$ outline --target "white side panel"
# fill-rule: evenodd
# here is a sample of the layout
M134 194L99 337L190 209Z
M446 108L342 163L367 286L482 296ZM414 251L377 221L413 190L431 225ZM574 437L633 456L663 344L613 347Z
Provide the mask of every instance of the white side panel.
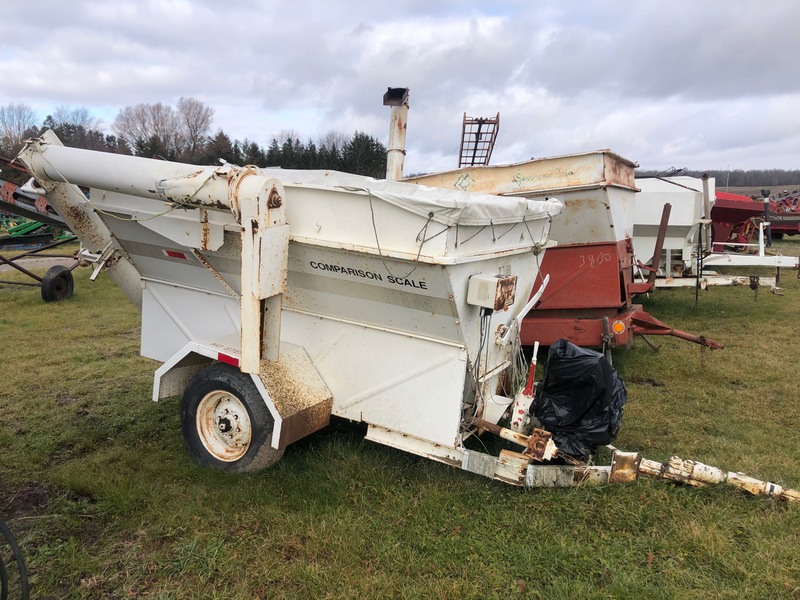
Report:
M117 238L133 262L142 277L175 283L229 295L230 291L201 263L188 246L183 246L134 221L104 216L104 222ZM203 255L222 274L229 285L238 290L240 286L241 250L238 232L225 236L226 242L217 252L204 251Z
M609 203L613 227L613 231L611 239L615 241L622 241L634 237L635 209L635 193L633 190L616 187L609 187L607 190L608 204Z
M550 229L550 237L560 246L571 244L586 244L596 242L608 242L617 240L615 228L617 224L612 222L612 211L610 205L609 193L604 189L596 189L570 191L560 194L564 201L564 212L553 218L553 224ZM631 197L631 207L633 204L633 191L625 190ZM620 223L620 230L625 232L625 223ZM625 214L624 208L614 212Z
M376 329L289 312L284 312L284 341L303 346L332 394L334 415L381 426L449 447L454 447L458 436L467 363L466 352L460 347L390 333Z
M635 206L634 250L637 258L645 262L650 262L653 252L664 205L668 202L671 206L669 222L663 248L674 256L682 256L691 230L703 216L704 209L703 188L702 180L691 177L673 177L662 179L648 178L637 180L637 186L641 191L636 193ZM714 178L709 180L709 192L713 206L715 191Z
M230 337L238 338L240 334L240 317L238 300L154 282L146 281L143 290L142 325L142 336L141 355L161 361L166 361L188 343L200 340L218 340Z
M92 189L90 195L93 206L111 212L121 212L138 221L140 225L173 242L186 247L208 250L216 250L223 244L224 226L235 224L230 213L202 208L187 208L175 209L165 202L99 189Z
M284 308L332 317L458 343L463 341L446 271L442 266L403 262L350 252L301 244L292 244L290 249L288 282L284 300Z

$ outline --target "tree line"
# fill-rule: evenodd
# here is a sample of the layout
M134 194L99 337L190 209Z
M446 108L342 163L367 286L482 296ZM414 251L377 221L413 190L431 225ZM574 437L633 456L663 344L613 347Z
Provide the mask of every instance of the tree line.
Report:
M768 169L754 169L748 170L736 169L732 170L712 169L703 171L686 169L672 169L661 171L636 169L636 178L663 176L684 175L701 178L704 173L715 179L715 186L719 189L727 187L765 187L800 184L800 170Z
M235 164L304 169L330 169L381 178L385 176L386 162L386 148L380 140L359 131L350 136L333 130L316 140L302 140L296 131L283 131L273 137L265 147L250 139L233 139L221 129L212 134L214 109L197 99L181 97L175 107L159 103L128 106L121 109L111 125L112 134L100 130L101 122L84 108L59 106L39 124L37 114L27 105L22 103L0 106L0 156L14 157L21 148L25 139L37 136L51 128L67 146L198 164L215 165L221 160ZM715 178L717 187L746 187L800 184L800 170L767 169L745 170L703 170L673 169L665 171L637 169L636 177L648 177L680 174L701 177L704 172Z
M191 98L180 98L175 107L159 103L128 106L120 110L111 126L111 135L100 130L101 121L92 116L86 108L59 106L39 124L37 114L27 104L10 104L0 108L0 156L14 157L22 147L25 139L38 136L48 129L53 130L65 146L198 164L215 165L222 161L240 165L251 164L260 167L275 167L305 169L330 169L381 178L386 174L386 148L380 140L358 131L351 135L336 131L329 132L315 141L310 139L303 142L296 131L283 131L273 137L267 146L262 146L255 141L233 139L221 129L212 134L214 110L201 101Z

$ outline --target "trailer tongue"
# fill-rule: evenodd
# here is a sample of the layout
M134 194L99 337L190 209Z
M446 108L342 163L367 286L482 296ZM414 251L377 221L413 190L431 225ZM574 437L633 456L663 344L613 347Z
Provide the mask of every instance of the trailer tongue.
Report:
M231 471L252 471L276 462L287 445L327 425L331 414L368 424L368 439L500 479L525 483L517 463L511 469L499 458L468 450L464 442L477 431L476 417L496 424L514 398L513 371L522 314L538 273L537 262L547 247L549 223L563 205L556 199L505 198L430 188L327 171L305 172L232 166L204 167L67 148L50 132L28 144L20 156L45 190L48 200L82 241L87 256L108 273L142 311L141 354L164 363L155 373L153 400L183 393L181 416L186 445L197 462ZM89 188L88 198L78 186Z

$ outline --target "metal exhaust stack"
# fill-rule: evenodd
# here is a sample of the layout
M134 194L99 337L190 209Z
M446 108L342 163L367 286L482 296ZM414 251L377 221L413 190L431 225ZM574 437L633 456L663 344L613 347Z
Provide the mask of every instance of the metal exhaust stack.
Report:
M391 113L387 159L386 179L397 180L403 178L403 164L406 153L405 146L406 142L407 118L409 107L408 98L409 88L389 88L383 97L383 106L392 106Z

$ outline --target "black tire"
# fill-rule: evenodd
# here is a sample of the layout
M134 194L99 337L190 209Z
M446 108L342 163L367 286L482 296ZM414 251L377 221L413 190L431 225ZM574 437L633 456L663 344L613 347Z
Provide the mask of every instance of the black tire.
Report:
M775 240L782 240L784 237L784 233L780 232L776 232L778 233L772 233L772 239Z
M4 562L6 556L6 552L2 540L4 539L11 551L11 557L16 564L16 574L20 591L20 596L13 596L25 600L29 600L29 589L28 574L23 555L12 532L4 522L0 520L0 598L5 599L9 597L9 593L14 591L10 589L11 579L11 574L8 570ZM9 559L9 565L13 564Z
M45 274L41 284L41 294L44 301L48 302L64 300L72 297L74 289L74 280L71 271L66 267L62 265L56 265L49 268Z
M273 466L282 457L284 449L276 450L270 445L274 424L274 420L250 376L241 372L233 366L222 363L214 363L199 373L192 379L183 396L180 411L182 433L189 453L195 462L204 467L216 468L232 473L254 472Z

